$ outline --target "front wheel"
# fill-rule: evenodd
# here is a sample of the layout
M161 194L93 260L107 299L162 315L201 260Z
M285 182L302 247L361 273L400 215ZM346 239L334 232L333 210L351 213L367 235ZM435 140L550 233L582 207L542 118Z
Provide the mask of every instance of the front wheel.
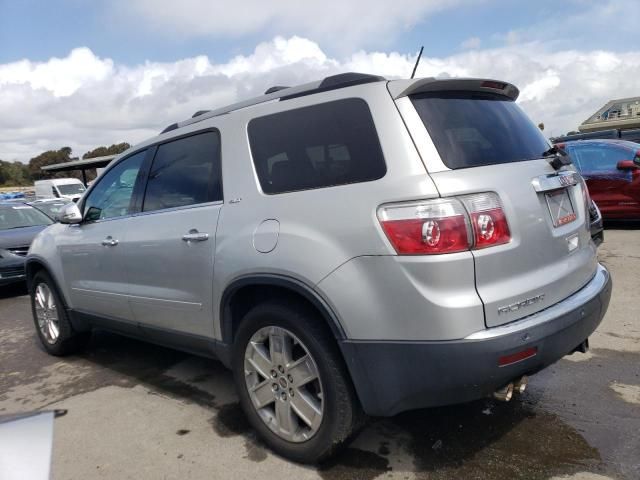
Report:
M76 332L70 323L67 312L62 302L61 297L51 277L45 271L40 271L33 278L30 295L34 322L38 336L44 348L49 354L59 356L71 354L76 352L85 346L90 336L90 332Z
M233 370L241 404L250 422L268 446L281 455L296 461L311 463L327 458L348 439L361 418L360 407L335 342L319 319L303 307L273 301L255 306L243 319L234 342Z

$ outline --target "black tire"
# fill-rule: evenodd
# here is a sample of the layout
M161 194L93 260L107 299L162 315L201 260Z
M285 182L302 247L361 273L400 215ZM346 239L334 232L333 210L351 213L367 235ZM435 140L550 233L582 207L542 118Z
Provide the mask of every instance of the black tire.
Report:
M91 335L91 331L85 331L79 332L74 330L69 318L67 311L61 296L54 282L46 271L42 270L36 273L31 283L30 296L31 300L32 314L37 334L40 341L45 350L50 354L56 356L63 356L75 353L83 349L86 345ZM52 294L55 301L59 332L57 339L52 343L47 340L39 325L36 312L36 292L40 284L45 284Z
M286 458L303 463L316 463L326 459L338 451L364 422L364 417L350 378L335 341L323 321L310 309L296 303L272 300L258 305L249 311L242 320L235 337L232 364L235 382L241 405L250 423L264 441L272 450ZM323 392L323 416L319 428L311 438L299 443L288 441L274 433L264 422L254 407L248 392L245 376L245 350L250 339L260 328L275 326L285 328L295 335L304 345L316 363Z

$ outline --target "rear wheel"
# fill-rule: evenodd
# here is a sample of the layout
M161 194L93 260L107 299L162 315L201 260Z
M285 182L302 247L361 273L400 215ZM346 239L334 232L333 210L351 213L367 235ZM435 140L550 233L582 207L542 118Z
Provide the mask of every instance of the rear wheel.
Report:
M254 307L242 320L234 346L233 369L241 404L252 425L271 448L278 453L293 460L307 463L319 461L328 457L347 440L362 415L349 378L334 341L313 313L303 307L293 307L282 302L271 301Z
M73 328L56 287L50 276L45 271L40 271L34 277L30 294L34 322L39 339L47 352L52 355L61 356L71 354L76 352L85 346L90 336L90 332L76 332Z

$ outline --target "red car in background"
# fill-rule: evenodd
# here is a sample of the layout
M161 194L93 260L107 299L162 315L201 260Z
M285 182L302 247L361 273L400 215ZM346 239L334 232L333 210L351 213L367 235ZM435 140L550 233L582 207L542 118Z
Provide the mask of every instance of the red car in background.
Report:
M574 164L586 181L591 198L596 203L605 219L615 219L636 220L640 219L640 144L622 140L601 140L580 140L556 144L569 154Z

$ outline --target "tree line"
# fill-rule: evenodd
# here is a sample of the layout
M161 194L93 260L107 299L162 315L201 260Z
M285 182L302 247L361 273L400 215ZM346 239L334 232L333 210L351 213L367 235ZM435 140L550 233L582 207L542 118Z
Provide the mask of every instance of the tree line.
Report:
M55 178L66 178L71 177L81 179L81 171L71 171L55 173L41 170L42 166L68 162L74 160L72 157L72 149L69 147L63 147L58 150L50 150L42 153L30 159L28 163L16 161L11 162L0 160L0 186L7 187L16 187L33 185L34 181L42 179ZM89 151L82 155L82 159L86 159L122 153L130 147L129 143L123 142L108 147L101 146ZM95 169L87 170L87 180L91 181L95 178L96 173Z

